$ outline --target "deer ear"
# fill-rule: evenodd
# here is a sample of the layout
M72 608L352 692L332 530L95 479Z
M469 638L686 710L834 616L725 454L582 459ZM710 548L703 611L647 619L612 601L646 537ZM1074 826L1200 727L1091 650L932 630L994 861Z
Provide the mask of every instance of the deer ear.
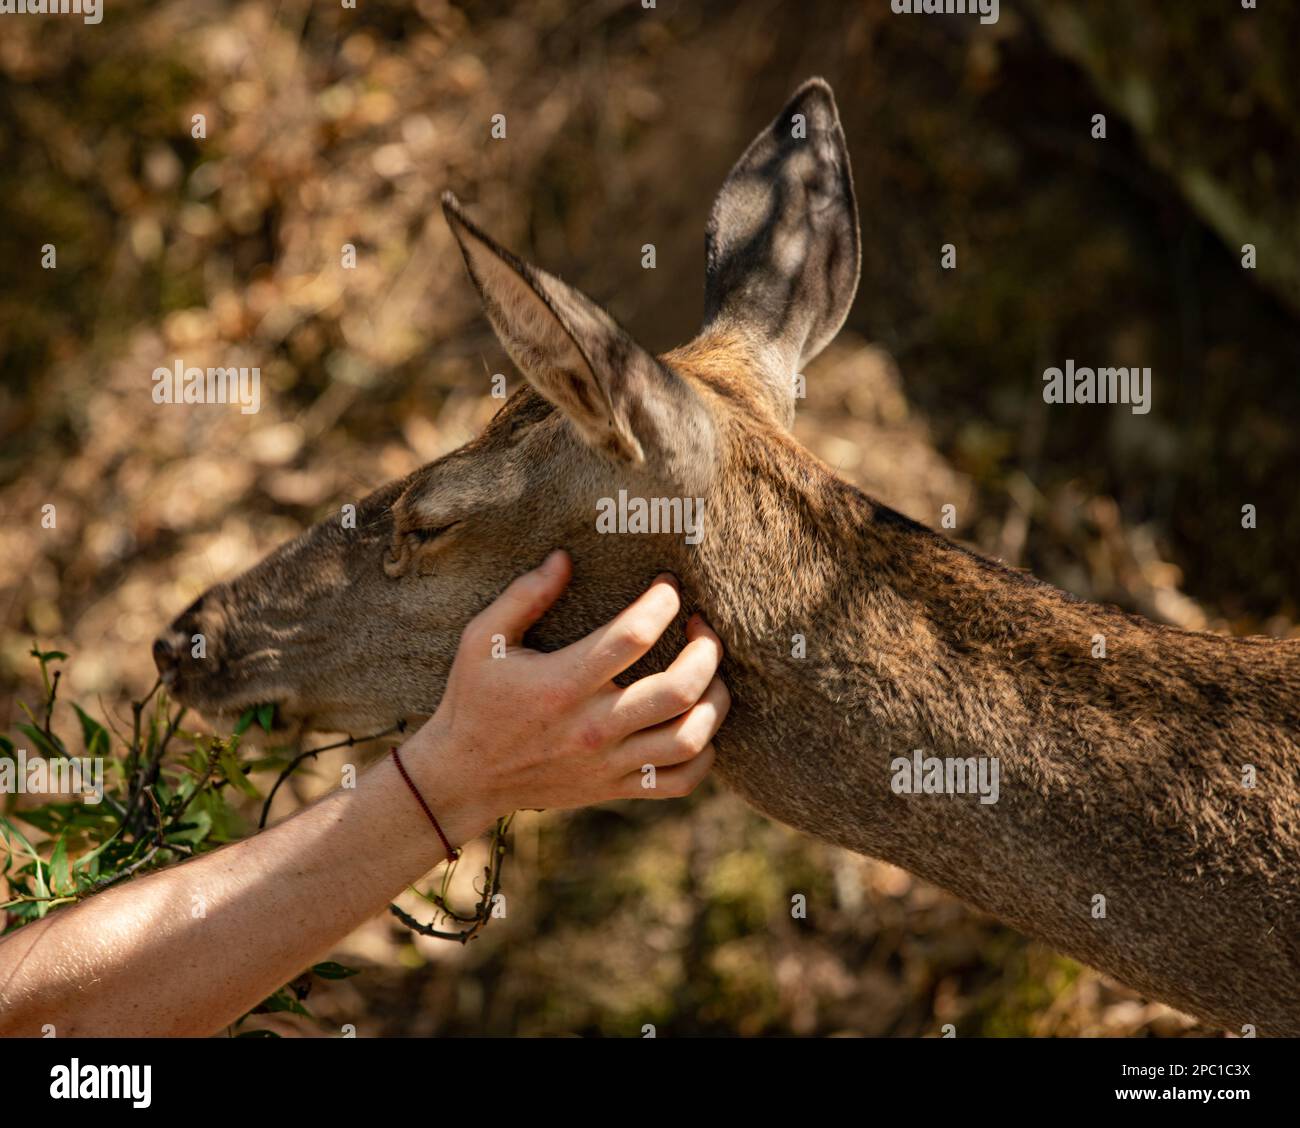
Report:
M500 246L466 216L452 193L444 193L441 203L496 334L530 385L565 414L586 444L626 464L648 463L679 481L694 483L712 464L713 426L696 393L674 372L635 342L603 308L563 281L524 262Z
M770 361L767 379L779 383L784 403L792 394L792 375L826 346L844 322L857 289L861 258L858 215L848 154L832 91L822 78L812 78L801 87L771 124L753 140L727 177L715 201L707 228L705 326L739 330L762 345Z

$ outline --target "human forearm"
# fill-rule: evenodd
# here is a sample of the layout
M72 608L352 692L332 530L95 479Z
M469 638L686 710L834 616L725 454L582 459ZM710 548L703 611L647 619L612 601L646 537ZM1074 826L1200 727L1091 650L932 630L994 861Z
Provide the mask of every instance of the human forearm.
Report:
M389 757L364 773L355 789L339 790L263 834L121 886L22 928L0 944L0 1034L37 1036L49 1024L60 1035L204 1035L220 1030L312 963L445 856L437 834ZM568 809L613 799L674 797L690 793L713 763L712 739L729 708L729 695L716 674L722 651L718 639L697 617L687 623L688 642L668 669L622 688L612 680L643 657L681 607L676 586L663 577L611 622L559 652L542 654L523 646L523 635L563 591L572 569L564 553L554 553L542 567L520 577L466 628L437 713L403 748L402 759L419 794L430 804L448 838L457 846L485 830L498 815L529 808Z
M361 774L355 789L340 789L265 832L186 863L140 878L27 926L0 942L0 1035L39 1036L47 1023L61 1036L207 1035L229 1024L321 956L445 856L436 835L388 757ZM402 760L454 845L474 837L493 821L449 754L436 726L428 726L406 743Z

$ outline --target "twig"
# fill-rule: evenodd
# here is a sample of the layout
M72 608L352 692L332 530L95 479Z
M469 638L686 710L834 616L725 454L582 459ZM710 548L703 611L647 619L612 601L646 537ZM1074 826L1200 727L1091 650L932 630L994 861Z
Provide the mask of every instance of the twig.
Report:
M175 733L186 710L182 706L174 717L170 719L161 739L156 742L148 764L136 777L132 777L132 790L128 797L126 811L123 817L123 825L133 818L139 803L140 794L149 794L152 798L152 787L156 783L160 770L163 757L169 744Z
M459 932L445 931L420 921L395 904L389 904L390 912L407 927L421 935L467 943L483 929L491 917L491 908L501 886L502 863L508 849L507 834L513 815L497 820L489 850L489 861L484 870L484 883L474 914L470 916L454 911L447 899L448 885L458 862L451 863L444 872L441 894L431 896L420 894L436 906L440 919L451 919L460 923L469 923L470 927Z
M53 679L46 699L45 716L42 728L45 736L52 746L57 749L62 747L61 743L57 741L51 729L51 720L62 670L54 670Z
M264 803L258 826L259 830L265 828L273 800L280 787L306 758L315 756L322 752L344 747L348 747L378 739L397 733L404 733L406 728L406 720L400 720L387 729L377 733L361 737L350 736L343 740L299 753L283 770L272 787Z
M147 695L140 701L132 703L133 719L133 732L126 765L126 773L128 778L132 778L137 767L140 748L141 724L142 715L144 709L162 684L159 677Z
M151 847L141 858L114 874L106 878L98 879L77 895L78 899L95 894L127 877L131 876L143 867L150 863L162 848L172 849L170 846L162 847L156 845Z

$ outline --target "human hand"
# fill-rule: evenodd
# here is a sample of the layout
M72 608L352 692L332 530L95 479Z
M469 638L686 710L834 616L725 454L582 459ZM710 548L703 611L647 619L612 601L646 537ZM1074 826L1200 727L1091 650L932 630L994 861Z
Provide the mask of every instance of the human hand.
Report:
M689 795L707 774L714 757L711 741L730 708L730 695L716 673L723 652L720 640L697 614L687 623L687 644L668 668L622 688L611 681L647 653L681 608L677 582L665 573L610 622L566 648L546 654L523 647L523 635L559 597L571 577L571 561L558 549L538 568L519 577L465 628L438 712L411 742L427 739L438 746L443 787L471 802L488 821L517 809L573 808L618 798L668 798Z

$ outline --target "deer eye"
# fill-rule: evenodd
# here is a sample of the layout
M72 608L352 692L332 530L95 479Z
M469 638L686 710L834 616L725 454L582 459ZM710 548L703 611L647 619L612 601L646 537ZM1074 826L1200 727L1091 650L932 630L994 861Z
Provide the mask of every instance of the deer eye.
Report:
M411 529L407 535L413 538L417 543L422 544L430 543L455 527L459 522L452 522L446 525L435 527L419 527Z

